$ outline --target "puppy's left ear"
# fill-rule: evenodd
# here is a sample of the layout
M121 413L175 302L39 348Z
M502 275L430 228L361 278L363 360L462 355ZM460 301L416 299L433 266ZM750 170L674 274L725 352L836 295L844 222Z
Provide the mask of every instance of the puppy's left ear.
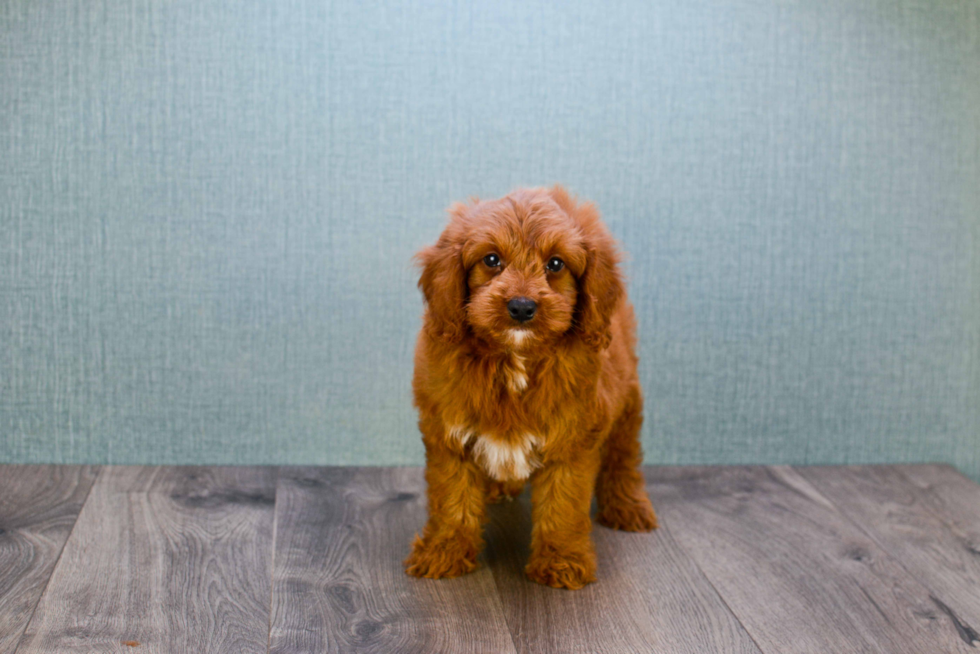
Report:
M435 245L425 248L416 254L415 259L423 269L417 286L422 290L427 306L425 327L435 337L451 343L458 343L465 335L465 306L467 295L466 273L462 261L462 244L456 234L457 228L456 222L466 213L464 205L455 205L449 209L451 221Z
M579 292L575 312L576 328L584 341L596 351L605 349L611 341L610 321L613 314L625 295L625 287L619 268L620 255L614 239L601 220L598 210L591 203L577 204L562 187L557 186L550 192L554 201L580 225L587 254L586 268L579 279Z

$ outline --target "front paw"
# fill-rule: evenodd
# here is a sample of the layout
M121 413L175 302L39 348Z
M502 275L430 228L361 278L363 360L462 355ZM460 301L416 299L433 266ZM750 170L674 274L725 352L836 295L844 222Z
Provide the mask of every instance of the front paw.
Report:
M412 546L412 551L404 562L406 573L411 576L435 579L457 577L475 570L477 566L478 548L476 544L456 536L423 539L417 535Z
M556 588L579 589L585 585L596 581L596 564L594 552L591 548L583 551L564 551L554 548L545 548L542 552L533 554L525 570L528 577L533 581Z

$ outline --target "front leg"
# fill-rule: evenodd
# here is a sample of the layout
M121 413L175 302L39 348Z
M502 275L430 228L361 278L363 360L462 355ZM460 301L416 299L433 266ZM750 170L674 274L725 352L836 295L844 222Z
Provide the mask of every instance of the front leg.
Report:
M533 522L531 552L526 574L534 581L557 588L577 589L596 580L596 560L594 547L590 535L591 530L590 507L599 460L598 452L594 449L581 451L563 460L548 463L532 478Z
M486 513L486 502L481 470L459 450L454 450L441 438L432 439L426 438L426 471L429 517L421 536L416 535L412 547L412 551L404 563L407 574L418 577L435 578L456 577L472 571L477 567L477 557L483 546L482 529Z

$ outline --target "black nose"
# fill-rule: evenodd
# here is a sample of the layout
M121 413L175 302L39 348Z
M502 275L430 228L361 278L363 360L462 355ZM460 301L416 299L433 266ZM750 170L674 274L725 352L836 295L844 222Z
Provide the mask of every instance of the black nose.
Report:
M510 315L513 319L523 323L532 319L535 315L537 306L535 302L529 298L525 297L512 298L508 303L508 310Z

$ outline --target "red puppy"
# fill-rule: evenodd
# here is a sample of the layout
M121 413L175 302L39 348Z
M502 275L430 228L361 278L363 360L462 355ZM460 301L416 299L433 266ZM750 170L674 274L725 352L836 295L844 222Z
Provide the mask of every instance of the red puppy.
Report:
M579 204L559 185L552 189L518 190L499 200L452 205L450 222L436 244L416 255L423 268L419 284L428 305L416 348L413 390L426 452L429 518L421 536L417 536L405 564L409 575L433 578L458 576L476 569L488 501L518 494L528 478L532 483L533 529L527 576L546 585L576 589L595 580L596 565L589 512L593 491L598 498L600 524L629 531L650 531L658 524L643 485L639 432L642 420L642 396L637 374L634 313L624 291L615 243L592 204Z

